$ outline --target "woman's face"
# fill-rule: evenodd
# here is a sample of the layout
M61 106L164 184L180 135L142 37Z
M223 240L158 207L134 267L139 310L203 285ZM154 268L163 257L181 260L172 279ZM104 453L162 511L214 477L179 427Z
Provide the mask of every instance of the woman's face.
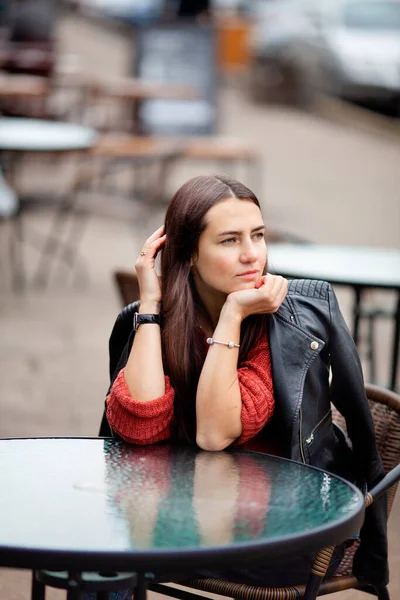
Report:
M226 295L242 289L253 288L262 275L266 260L265 228L260 210L257 205L251 201L229 198L218 203L211 208L206 215L206 227L199 239L197 254L193 258L193 271L195 284L200 296L207 295L214 292Z

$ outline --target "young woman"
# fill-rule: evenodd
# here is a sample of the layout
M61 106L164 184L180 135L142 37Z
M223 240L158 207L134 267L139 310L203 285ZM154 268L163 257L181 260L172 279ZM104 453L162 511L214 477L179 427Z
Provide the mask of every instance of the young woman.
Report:
M355 481L361 488L372 487L383 475L357 352L339 309L333 290L327 282L299 280L289 282L267 272L267 253L264 235L265 229L258 200L248 188L231 178L219 176L197 176L184 184L169 203L164 225L147 239L135 265L140 288L140 301L125 309L118 318L110 340L110 358L112 381L107 398L106 418L113 433L133 444L151 444L165 440L196 444L204 450L219 451L232 445L277 454L320 467ZM353 564L357 576L376 584L386 583L387 577L386 524L385 499L369 508L361 534L361 544ZM282 572L264 567L240 573L238 579L243 582L270 585L298 583L309 571L309 557L302 557ZM331 423L331 401L345 417L352 448L343 432ZM161 256L161 281L154 268L158 252ZM126 318L132 312L135 323L126 330ZM234 578L235 573L222 573L222 577Z

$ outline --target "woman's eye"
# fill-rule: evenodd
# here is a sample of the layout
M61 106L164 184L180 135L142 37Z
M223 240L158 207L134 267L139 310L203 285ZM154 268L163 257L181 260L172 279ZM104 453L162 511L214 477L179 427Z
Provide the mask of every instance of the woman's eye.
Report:
M236 238L232 237L233 238L228 238L222 241L222 244L231 244L235 242L236 240Z
M264 233L260 232L259 232L255 234L254 234L253 238L256 239L260 239L264 238Z

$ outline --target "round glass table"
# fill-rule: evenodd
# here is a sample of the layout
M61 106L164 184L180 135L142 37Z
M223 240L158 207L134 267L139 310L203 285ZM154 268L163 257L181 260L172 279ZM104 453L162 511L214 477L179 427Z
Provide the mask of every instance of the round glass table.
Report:
M341 542L355 534L363 524L364 498L357 488L335 476L311 467L264 454L234 450L212 453L185 447L166 445L137 447L113 439L89 438L38 438L34 439L0 439L0 566L36 569L109 570L159 573L165 575L197 566L215 568L279 556L296 555Z

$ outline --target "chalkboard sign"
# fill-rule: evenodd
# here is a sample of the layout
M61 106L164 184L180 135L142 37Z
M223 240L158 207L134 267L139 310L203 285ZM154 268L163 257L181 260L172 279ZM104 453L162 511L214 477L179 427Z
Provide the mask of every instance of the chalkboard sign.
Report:
M206 135L215 133L217 120L217 75L215 31L211 26L200 25L192 22L188 23L182 22L174 23L160 23L139 28L135 31L136 45L135 76L141 79L162 83L171 83L195 86L199 92L198 97L188 100L157 99L143 101L139 111L139 121L142 132L149 135Z

